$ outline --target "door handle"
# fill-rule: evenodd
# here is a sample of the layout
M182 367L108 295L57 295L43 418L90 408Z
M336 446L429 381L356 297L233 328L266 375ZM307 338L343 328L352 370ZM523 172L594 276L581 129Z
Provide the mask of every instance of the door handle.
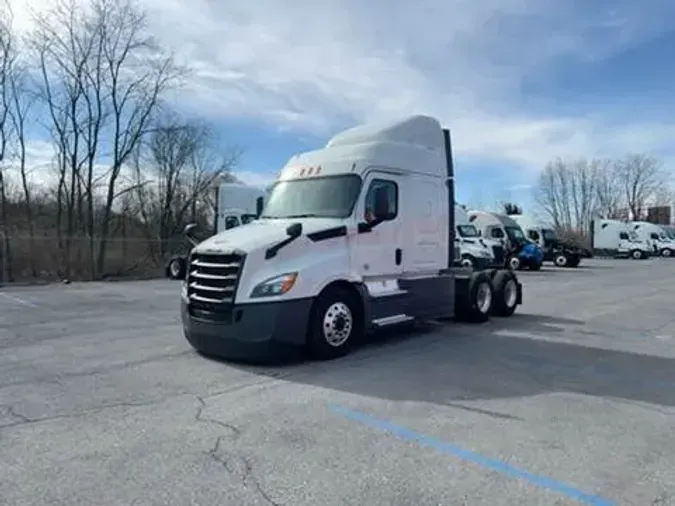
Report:
M402 261L402 250L399 248L398 247L395 251L395 259L396 265L400 265Z

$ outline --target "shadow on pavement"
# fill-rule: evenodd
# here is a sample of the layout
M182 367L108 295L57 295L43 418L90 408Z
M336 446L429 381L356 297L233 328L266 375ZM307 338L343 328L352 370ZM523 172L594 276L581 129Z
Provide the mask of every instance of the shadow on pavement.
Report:
M467 325L451 323L404 330L377 335L347 357L329 362L313 362L283 367L262 367L231 365L252 373L279 377L287 381L387 400L425 402L447 405L460 401L531 396L555 392L569 392L601 397L611 397L675 407L675 360L659 357L560 342L549 340L566 325L582 325L583 321L533 315L516 315L509 320L497 320L481 325ZM540 335L548 340L494 334L505 329Z

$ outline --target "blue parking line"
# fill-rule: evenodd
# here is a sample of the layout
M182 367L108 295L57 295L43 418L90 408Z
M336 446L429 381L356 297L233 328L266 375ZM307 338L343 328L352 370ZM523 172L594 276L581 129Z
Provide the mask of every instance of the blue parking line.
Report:
M534 474L517 468L505 462L496 460L462 448L453 444L422 434L395 424L389 421L376 418L368 414L337 405L328 406L332 412L347 419L391 434L401 440L417 443L422 446L433 449L441 453L454 456L465 461L473 463L511 478L520 479L540 488L547 489L561 494L580 503L592 506L618 506L613 501L597 496L588 494L569 485L551 478Z

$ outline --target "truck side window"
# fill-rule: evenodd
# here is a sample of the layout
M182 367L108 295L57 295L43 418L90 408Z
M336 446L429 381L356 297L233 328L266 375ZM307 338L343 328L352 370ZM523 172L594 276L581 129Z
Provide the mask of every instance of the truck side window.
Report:
M377 190L384 189L387 197L389 211L389 215L387 221L395 219L397 215L398 207L398 187L396 182L384 180L376 179L371 182L365 199L364 214L364 218L366 222L374 220L375 200Z
M658 234L654 233L650 233L652 234L650 236L652 240L659 240L659 238Z
M502 229L500 228L492 228L490 233L491 237L495 238L500 239L504 238L504 233Z
M621 232L619 236L620 239L623 240L629 240L629 236L627 232Z
M529 230L528 233L528 237L532 240L536 242L538 242L540 238L540 237L537 231L535 230Z
M227 216L225 219L225 230L237 227L239 225L239 221L237 217L235 216Z

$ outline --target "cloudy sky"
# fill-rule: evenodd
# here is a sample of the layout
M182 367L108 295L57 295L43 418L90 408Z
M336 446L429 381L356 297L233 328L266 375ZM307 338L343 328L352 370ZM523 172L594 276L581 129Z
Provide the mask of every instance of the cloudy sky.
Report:
M475 205L492 205L495 200L512 199L527 203L540 167L555 156L619 156L628 151L648 151L670 164L675 160L675 33L671 20L675 18L675 3L671 0L422 0L410 1L388 0L275 0L139 0L147 7L154 33L192 65L195 74L179 97L179 106L187 112L210 119L226 139L247 149L238 172L244 180L256 184L267 182L294 151L316 148L340 128L364 121L413 113L424 113L438 117L453 130L460 200ZM20 19L24 3L36 4L37 0L13 0Z

